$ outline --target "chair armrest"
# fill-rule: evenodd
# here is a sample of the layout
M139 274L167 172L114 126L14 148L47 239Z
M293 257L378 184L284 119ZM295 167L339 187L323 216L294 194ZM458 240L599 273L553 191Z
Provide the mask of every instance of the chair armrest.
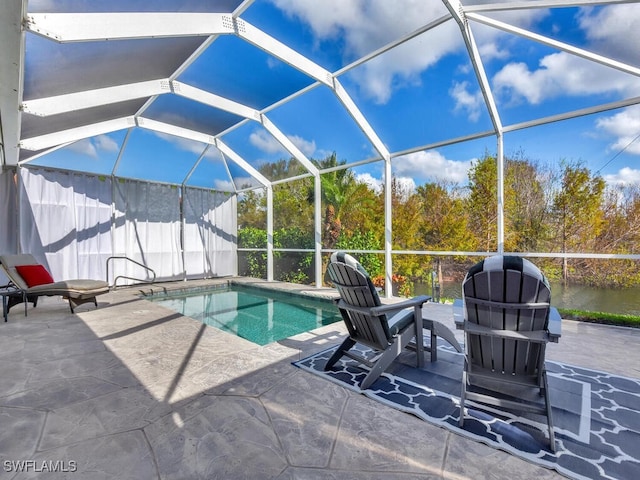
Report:
M557 343L561 335L561 317L558 311L555 307L550 307L548 327L549 341ZM456 328L463 331L465 327L464 314L464 305L462 299L455 299L453 306L453 315Z
M410 307L421 306L425 303L429 301L432 297L425 295L421 295L400 302L392 303L373 307L369 310L375 315L386 313L396 312Z
M456 327L456 329L460 330L464 330L464 305L462 299L455 299L453 305L453 314L454 320Z
M431 297L425 295L421 295L398 303L386 304L374 307L360 307L348 304L341 299L337 300L337 307L345 310L359 312L367 315L378 316L388 313L392 313L411 307L421 306L422 305L431 299Z
M558 343L558 341L561 336L561 323L562 319L558 311L555 307L551 307L550 309L548 325L549 338L551 342Z
M538 331L516 331L510 330L494 329L469 322L466 322L464 328L466 333L506 339L519 340L523 340L536 343L545 343L551 340L547 331L540 330Z

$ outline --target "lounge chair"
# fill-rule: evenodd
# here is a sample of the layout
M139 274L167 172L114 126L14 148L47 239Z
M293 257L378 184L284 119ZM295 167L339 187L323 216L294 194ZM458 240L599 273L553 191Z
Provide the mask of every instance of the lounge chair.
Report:
M480 262L470 269L463 282L463 315L455 319L465 331L465 356L460 409L459 426L464 425L466 399L502 408L530 412L547 416L550 450L555 452L555 444L551 406L545 366L545 349L548 342L557 342L560 336L560 317L556 309L550 306L550 288L544 276L537 267L527 260L519 257L495 255Z
M27 315L27 302L31 302L36 307L38 297L60 295L69 300L70 311L73 313L76 306L89 302L93 302L97 306L96 296L109 292L108 282L98 280L82 279L75 279L55 282L47 270L41 265L36 260L31 254L15 254L11 255L0 255L0 265L10 282L3 293L3 316L6 323L8 311L11 307L24 302L25 306L25 315Z
M394 304L382 305L376 289L366 271L355 258L342 252L334 252L327 270L330 278L340 294L337 304L348 330L349 335L339 347L326 364L325 371L330 370L342 356L347 356L370 368L369 372L362 381L360 387L366 389L390 366L393 361L414 338L417 357L417 364L420 368L424 363L422 327L422 306L431 298L424 295ZM357 343L373 349L373 356L351 350Z

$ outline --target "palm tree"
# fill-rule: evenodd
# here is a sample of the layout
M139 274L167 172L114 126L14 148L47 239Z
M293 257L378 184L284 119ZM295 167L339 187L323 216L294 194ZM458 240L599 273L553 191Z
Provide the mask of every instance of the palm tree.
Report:
M357 189L357 183L352 171L346 168L329 171L321 175L321 193L322 203L325 209L322 239L324 248L333 249L336 245L342 231L341 217L344 208L350 203L349 200L352 195ZM317 162L320 171L344 165L345 161L338 162L335 152L321 161Z

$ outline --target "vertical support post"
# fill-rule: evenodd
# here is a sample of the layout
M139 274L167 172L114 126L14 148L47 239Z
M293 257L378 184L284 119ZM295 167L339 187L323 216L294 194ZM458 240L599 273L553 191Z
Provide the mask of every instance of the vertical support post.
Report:
M15 181L17 205L16 220L16 249L15 253L23 253L22 244L22 206L25 201L23 191L23 184L22 180L21 171L22 167L18 164L15 171Z
M183 270L182 275L183 276L182 280L187 281L186 257L185 250L185 232L186 220L184 211L185 193L185 182L183 182L179 189L179 204L180 226L180 230L179 234L180 238L180 251L182 262L182 266Z
M503 135L500 131L497 135L497 183L497 254L504 254L504 177L505 173L504 156L504 142Z
M390 158L385 158L385 167L384 180L385 184L384 191L384 199L385 244L385 298L391 298L393 294L392 275L393 275L392 256L392 175L391 162Z
M111 219L110 228L111 248L110 257L117 255L115 247L116 243L116 197L117 193L116 188L116 178L114 173L112 170L111 179ZM106 280L109 286L115 286L115 280L112 285L109 275L108 260L105 268L106 276ZM117 277L117 273L113 272L112 278Z
M323 284L322 257L322 198L320 172L317 172L314 177L314 229L315 251L315 281L316 287L320 288Z
M273 281L274 277L274 272L273 251L274 243L273 232L274 228L273 205L273 190L271 185L266 187L267 203L267 281Z

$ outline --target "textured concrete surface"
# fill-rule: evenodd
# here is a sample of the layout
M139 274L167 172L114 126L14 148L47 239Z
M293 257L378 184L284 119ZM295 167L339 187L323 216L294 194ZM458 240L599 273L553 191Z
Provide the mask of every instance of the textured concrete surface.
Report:
M291 362L340 342L345 334L342 324L335 324L263 347L204 325L141 298L143 292L207 285L218 280L119 289L99 298L99 308L84 304L71 315L67 303L58 297L44 298L25 316L20 306L9 312L9 323L0 323L0 478L167 479L468 479L559 478L558 474L421 421L297 369ZM639 330L564 322L561 342L548 348L548 358L633 377L640 377ZM424 314L453 327L451 305L426 305ZM315 295L332 296L332 290L309 291ZM279 284L281 289L310 289Z

